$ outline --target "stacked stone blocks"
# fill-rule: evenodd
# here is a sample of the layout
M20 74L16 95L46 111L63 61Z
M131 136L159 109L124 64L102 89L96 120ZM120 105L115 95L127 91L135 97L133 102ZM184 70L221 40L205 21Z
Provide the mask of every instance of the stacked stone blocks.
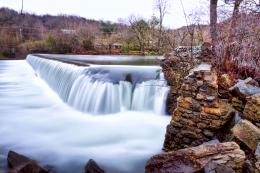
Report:
M220 101L218 98L218 93L217 76L215 72L210 65L206 64L201 64L196 68L185 78L180 92L180 96L177 100L177 107L174 111L170 124L167 126L167 130L164 143L164 148L166 151L189 147L190 146L197 146L207 141L211 140L216 133L231 117L231 112L233 112L229 105L224 101Z

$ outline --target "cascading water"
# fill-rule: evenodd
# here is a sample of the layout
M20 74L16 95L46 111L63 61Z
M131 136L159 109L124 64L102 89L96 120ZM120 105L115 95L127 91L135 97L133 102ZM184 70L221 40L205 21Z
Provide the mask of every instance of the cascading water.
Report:
M86 67L80 67L55 61L48 60L37 58L32 58L26 62L25 60L18 61L14 60L10 61L0 61L0 167L0 172L8 172L4 170L8 151L13 150L29 157L39 162L42 166L49 165L58 173L80 173L84 172L84 166L89 159L94 159L106 173L143 173L147 160L153 155L161 152L162 144L164 139L165 129L170 120L170 116L159 115L151 111L152 105L153 104L161 105L161 95L157 90L147 89L147 94L140 92L137 88L141 89L144 84L145 79L151 79L154 74L148 71L152 71L156 72L157 67L142 68L142 72L137 66L130 74L128 68L122 70L122 67L103 67L98 66ZM97 105L111 104L105 98L109 98L113 95L107 95L109 90L118 90L122 112L111 114L107 116L97 116L87 113L83 113L72 108L64 103L74 100L76 105L84 102L76 98L83 97L90 97L96 110L103 110ZM142 96L143 97L156 91L154 101L149 101L150 106L140 101ZM97 82L93 88L94 96L87 95L83 85L91 84ZM128 110L138 103L143 104L142 111L134 110ZM44 80L34 75L36 71ZM92 81L89 83L85 82L90 76ZM134 104L129 101L131 96ZM135 92L130 86L135 86ZM162 106L156 106L157 110ZM31 67L27 62L32 63ZM75 91L74 98L71 98ZM119 71L119 75L114 75ZM154 86L149 83L149 87ZM97 93L97 87L100 89ZM150 111L144 111L148 108ZM89 94L93 91L88 91ZM35 71L31 68L34 67ZM161 88L160 91L164 92Z
M147 111L152 110L153 112L160 113L165 113L165 101L169 90L168 87L165 86L165 81L159 80L149 80L136 85L133 95L132 103L131 108L133 110L145 110Z
M164 80L160 76L160 67L156 66L147 67L127 66L106 66L92 65L88 67L81 67L74 65L52 60L40 58L35 56L28 55L27 60L38 75L46 81L54 91L58 93L62 100L80 111L95 114L106 114L119 112L125 110L152 111L161 114L165 114L165 100L168 92L168 88Z
M69 95L71 89L74 82L79 75L83 72L84 68L69 64L62 63L57 61L53 61L45 59L35 57L31 55L28 55L27 60L31 66L32 66L36 73L37 74L48 83L51 88L61 97L63 101L67 102Z

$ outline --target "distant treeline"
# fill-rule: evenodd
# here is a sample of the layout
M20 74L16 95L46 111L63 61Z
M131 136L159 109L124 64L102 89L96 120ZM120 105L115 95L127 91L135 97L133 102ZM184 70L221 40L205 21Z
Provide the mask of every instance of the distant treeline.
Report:
M21 14L13 10L6 8L0 8L0 57L11 57L18 56L23 57L29 53L53 53L76 54L160 54L166 51L170 51L177 45L190 45L189 34L185 27L175 30L162 30L159 26L160 22L156 17L152 17L149 21L131 16L120 23L112 23L108 21L101 21L91 20L76 16L58 15L60 16L42 15L38 15L26 13ZM207 26L196 26L195 29L194 44L202 42L207 38Z

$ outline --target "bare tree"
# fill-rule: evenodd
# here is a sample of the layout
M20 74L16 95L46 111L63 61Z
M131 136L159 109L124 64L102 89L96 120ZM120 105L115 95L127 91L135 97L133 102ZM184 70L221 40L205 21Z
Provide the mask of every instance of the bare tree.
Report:
M212 48L213 54L216 54L216 50L215 50L217 43L217 6L218 0L210 0L210 31L212 44Z
M183 6L183 2L184 1L180 0L183 12L185 18L186 24L187 33L189 34L190 38L190 47L191 51L190 54L192 58L193 56L193 44L194 38L195 24L192 24L189 17L187 15L185 11L184 4Z
M218 42L216 52L219 58L216 62L216 64L219 68L219 73L230 73L236 78L245 79L243 78L251 77L260 82L260 73L259 69L260 65L259 57L260 53L259 45L259 31L260 33L259 24L260 19L259 17L259 13L257 13L257 6L258 8L257 0L223 0L224 3L228 5L223 14L227 15L227 12L231 14L224 21L218 24ZM219 9L221 10L221 6Z
M235 29L239 13L239 9L240 5L241 4L243 0L225 0L225 3L228 4L232 4L234 5L232 15L230 27L229 32L229 38L228 36L229 42L233 42L232 41L235 36L234 34L235 34L234 28Z
M24 2L25 1L21 0L22 4L21 9L21 14L23 14L23 8Z
M140 51L144 56L145 53L146 46L147 42L147 39L149 31L149 24L143 19L139 19L134 16L130 16L132 17L129 17L129 21L131 28L133 32L134 33L139 45Z
M234 19L239 13L239 7L243 0L235 0L234 4L233 15L232 16L232 20L234 20Z
M135 35L134 34L125 23L127 23L125 19L120 19L120 21L119 21L122 25L118 27L117 33L119 37L123 39L126 44L127 47L126 48L127 53L129 53L130 49L131 42L132 44L134 39L135 39Z
M165 15L167 12L167 11L169 4L168 0L155 0L155 9L158 10L159 16L159 27L158 40L157 45L159 49L159 51L162 45L163 29L163 23Z
M165 39L168 46L169 48L170 46L170 50L174 49L176 47L177 43L177 34L172 30L167 30L165 33Z

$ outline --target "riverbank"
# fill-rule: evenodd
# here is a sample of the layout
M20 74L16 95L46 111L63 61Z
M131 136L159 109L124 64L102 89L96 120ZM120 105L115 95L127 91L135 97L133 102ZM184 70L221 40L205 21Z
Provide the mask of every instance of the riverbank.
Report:
M189 49L175 49L175 51L165 57L161 62L166 79L171 89L168 99L168 111L172 116L171 122L167 125L163 149L166 153L154 155L147 163L146 168L146 173L164 173L169 172L174 173L181 172L192 173L196 172L215 173L221 173L225 172L234 173L260 173L260 167L260 90L259 83L250 77L244 80L238 79L234 80L227 74L217 75L217 71L212 64L212 55L210 46L206 47L202 45L189 61L185 61L190 55Z

